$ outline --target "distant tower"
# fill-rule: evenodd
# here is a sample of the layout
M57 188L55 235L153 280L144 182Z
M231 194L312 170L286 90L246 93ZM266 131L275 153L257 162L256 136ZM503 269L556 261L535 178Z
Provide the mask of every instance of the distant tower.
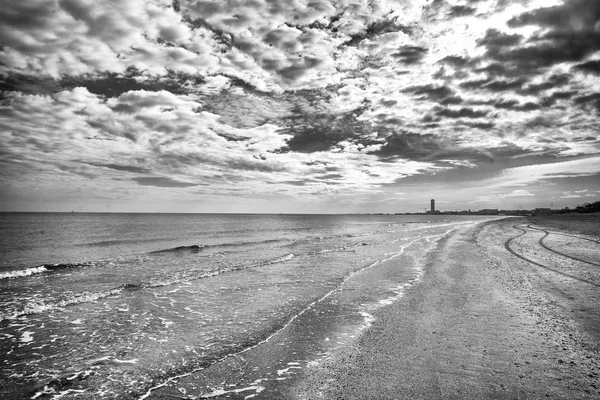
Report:
M435 213L435 201L436 200L432 199L430 201L431 208L430 211L431 213Z

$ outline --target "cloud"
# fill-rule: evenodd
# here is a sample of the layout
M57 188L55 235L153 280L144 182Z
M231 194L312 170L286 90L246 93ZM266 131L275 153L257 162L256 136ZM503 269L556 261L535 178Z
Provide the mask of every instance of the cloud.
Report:
M192 183L178 181L167 177L139 177L132 179L137 183L144 186L152 186L168 188L172 188L177 187L184 188L193 186L197 186Z
M450 15L454 17L458 17L467 16L473 15L476 11L476 9L472 7L461 5L457 6L452 6L450 11Z
M431 84L427 84L429 85L415 86L406 89L403 91L413 93L419 97L416 98L437 102L444 105L451 104L458 104L462 102L462 99L456 95L455 91L446 86L438 86Z
M505 169L499 175L489 182L490 187L524 186L544 180L555 179L571 179L576 177L581 178L589 176L595 176L600 169L600 157L595 156L579 159L563 160L556 162L537 165L529 165Z
M517 197L530 196L534 196L536 195L526 190L513 190L513 191L509 193L501 194L497 195L497 197L502 198Z
M478 110L470 108L461 108L457 109L449 108L443 108L436 111L436 115L443 117L454 118L478 118L487 116L489 113L489 111L483 110Z
M116 0L108 6L102 2L65 0L50 2L23 0L0 9L0 124L1 184L17 188L24 197L28 187L61 184L64 192L78 184L98 196L99 187L124 197L150 192L166 199L170 193L159 188L178 188L181 195L223 199L233 194L264 199L272 195L337 201L358 192L394 191L401 182L437 182L436 177L486 177L489 186L500 185L495 200L513 197L526 180L512 169L530 167L532 182L556 179L563 188L565 173L591 180L596 163L584 172L567 163L592 159L600 152L599 131L600 89L598 82L598 3L590 0L543 2L418 0L409 2L326 0L273 2L269 0L244 1L234 0L212 1ZM367 197L382 206L391 195L382 193Z
M501 57L506 61L514 63L522 68L531 69L546 67L559 63L571 61L579 61L600 48L600 31L597 27L597 16L600 11L600 4L594 0L566 0L564 4L542 8L526 12L514 17L508 21L508 26L514 28L534 25L540 27L547 28L545 32L534 36L528 40L526 46L515 48L496 55L497 60Z
M148 173L150 172L150 169L137 166L129 165L112 164L92 163L87 163L90 165L94 165L94 166L106 168L114 170L141 174Z
M592 60L579 64L575 65L573 68L580 71L596 75L600 75L600 60Z
M496 29L488 29L485 36L482 39L478 40L478 45L486 47L488 52L495 55L500 53L505 47L512 47L517 45L521 43L524 38L519 34L508 34L500 31Z
M391 54L391 58L392 57L405 64L414 64L420 62L425 56L427 52L427 49L422 47L416 46L401 46L397 51Z

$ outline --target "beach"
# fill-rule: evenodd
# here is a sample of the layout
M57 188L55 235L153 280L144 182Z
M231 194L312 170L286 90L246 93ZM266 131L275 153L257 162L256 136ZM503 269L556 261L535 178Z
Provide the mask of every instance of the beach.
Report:
M36 398L41 399L250 398L280 399L292 396L291 390L307 372L354 344L371 325L378 310L401 301L407 290L418 283L423 275L426 258L449 234L493 219L479 216L405 215L101 214L0 213L4 252L0 252L0 352L3 356L0 378L0 396L4 399Z
M600 397L600 248L597 216L570 217L557 218L512 218L484 223L454 233L444 238L427 258L424 275L419 284L409 289L402 300L379 311L371 327L353 344L326 361L312 367L294 387L289 397L300 399L511 399L587 399Z
M5 256L5 265L15 265L12 259L32 260L18 269L2 271L0 349L4 355L0 398L79 399L113 398L126 399L460 399L517 398L588 399L600 396L600 241L597 216L516 218L464 216L193 216L89 215L29 215L13 216L16 237L30 237L25 221L44 222L50 235L39 235L39 241ZM66 241L51 230L65 225L87 227L88 238ZM38 265L51 250L64 254L59 263ZM106 241L119 229L119 240ZM94 257L86 261L76 257L90 254Z

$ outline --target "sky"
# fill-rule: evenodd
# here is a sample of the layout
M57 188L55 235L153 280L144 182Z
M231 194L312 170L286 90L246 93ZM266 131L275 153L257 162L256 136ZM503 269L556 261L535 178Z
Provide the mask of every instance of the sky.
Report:
M0 211L327 213L423 212L433 197L439 210L499 208L569 207L600 200L600 0L173 0L22 0L5 2L0 9Z

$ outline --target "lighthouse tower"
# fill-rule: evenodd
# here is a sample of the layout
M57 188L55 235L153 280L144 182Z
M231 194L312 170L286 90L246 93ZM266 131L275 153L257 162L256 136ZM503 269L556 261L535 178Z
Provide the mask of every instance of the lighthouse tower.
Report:
M435 213L435 201L436 200L432 199L430 201L430 213Z

